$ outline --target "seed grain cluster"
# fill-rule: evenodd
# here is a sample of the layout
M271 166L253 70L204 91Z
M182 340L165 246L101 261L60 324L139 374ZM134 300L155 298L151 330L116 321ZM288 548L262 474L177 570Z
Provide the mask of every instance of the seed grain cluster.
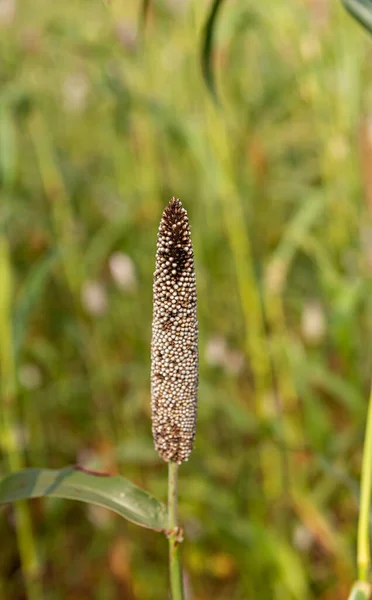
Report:
M193 251L187 214L179 200L173 197L163 213L159 228L153 290L153 314L151 358L152 431L156 450L165 461L172 461L180 464L188 459L193 447L196 428L198 373L198 327L196 311L197 303Z

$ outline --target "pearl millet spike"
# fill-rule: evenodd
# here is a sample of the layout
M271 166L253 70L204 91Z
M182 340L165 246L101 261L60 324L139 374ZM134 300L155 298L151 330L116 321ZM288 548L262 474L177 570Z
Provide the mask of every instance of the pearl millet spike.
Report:
M179 199L173 198L163 212L158 232L156 260L153 289L153 313L151 355L151 383L152 427L155 447L160 456L166 461L170 461L180 464L188 459L193 447L196 429L198 374L198 342L197 301L193 251L187 214Z

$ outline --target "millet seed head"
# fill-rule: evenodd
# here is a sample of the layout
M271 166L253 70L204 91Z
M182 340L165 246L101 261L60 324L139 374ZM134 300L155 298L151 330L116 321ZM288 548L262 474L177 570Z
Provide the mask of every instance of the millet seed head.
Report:
M156 260L153 289L153 313L151 355L151 381L152 429L156 451L166 461L172 461L180 464L188 459L193 447L196 428L198 375L198 342L197 303L193 250L187 213L179 199L173 198L163 212L158 232Z

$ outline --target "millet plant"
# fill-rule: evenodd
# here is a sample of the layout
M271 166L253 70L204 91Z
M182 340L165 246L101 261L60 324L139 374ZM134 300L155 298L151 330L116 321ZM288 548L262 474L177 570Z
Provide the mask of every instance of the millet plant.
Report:
M151 354L152 362L151 372L152 428L155 447L161 457L169 464L168 487L168 509L160 502L122 477L89 470L77 465L58 470L51 470L34 468L22 470L16 456L16 444L14 438L9 441L9 467L12 472L0 481L0 504L31 498L49 496L78 500L110 509L136 524L165 533L169 540L170 583L173 600L183 600L183 584L179 548L182 537L182 530L178 524L177 507L177 478L178 466L188 459L193 447L196 428L198 373L198 328L196 312L197 304L193 250L187 213L178 199L173 198L164 211L159 228L154 279L153 318ZM11 299L11 275L7 244L3 239L0 249L0 307L0 339L11 345L11 335L7 335L1 323L10 322L4 315L10 311ZM30 546L25 539L20 539L20 547L24 549L23 556L24 566L28 565L28 596L35 599L40 597L37 585L38 574L36 568L30 570ZM7 431L12 431L10 424L12 412L11 383L14 376L4 377L11 369L9 364L2 364L3 392L9 400L9 409L6 415ZM17 515L24 521L28 514L21 510L23 505L17 504Z

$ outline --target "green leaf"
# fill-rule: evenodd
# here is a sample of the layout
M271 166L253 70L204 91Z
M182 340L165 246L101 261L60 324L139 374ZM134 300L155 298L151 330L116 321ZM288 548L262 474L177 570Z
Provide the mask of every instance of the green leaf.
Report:
M372 0L342 0L345 7L352 16L370 33L372 33Z
M201 64L203 76L206 84L213 98L217 101L217 96L214 71L213 68L213 44L214 32L220 7L222 6L223 0L214 0L204 26L201 50Z
M366 582L357 582L354 584L348 599L349 600L369 600L369 599L371 595L371 585Z
M0 503L7 503L19 500L46 496L77 500L110 509L130 521L144 527L159 531L167 530L167 510L165 506L146 492L120 476L112 476L102 473L85 470L80 467L68 467L60 470L52 470L33 468L27 469L10 474L0 480Z

